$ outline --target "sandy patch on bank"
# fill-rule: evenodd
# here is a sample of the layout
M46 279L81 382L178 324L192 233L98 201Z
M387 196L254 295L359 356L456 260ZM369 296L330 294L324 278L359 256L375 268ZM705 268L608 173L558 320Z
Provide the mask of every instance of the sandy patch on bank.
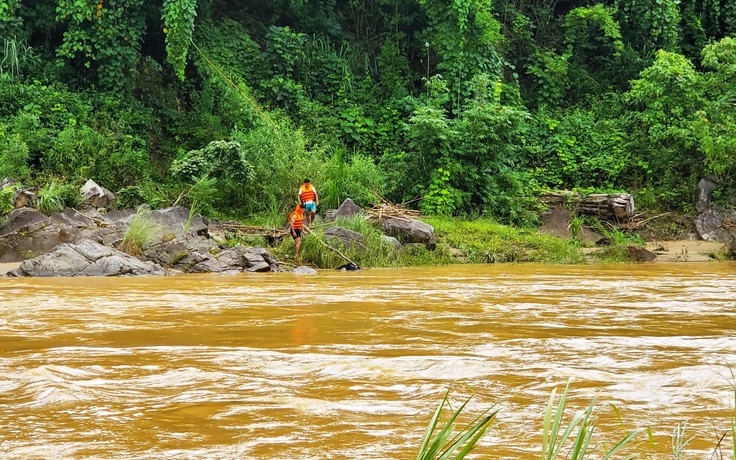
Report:
M652 252L657 256L654 262L700 262L713 260L711 255L724 249L724 244L698 240L694 241L684 240L676 241L655 241L646 243L646 249Z
M0 276L4 275L9 271L19 267L21 263L17 262L18 263L0 263Z

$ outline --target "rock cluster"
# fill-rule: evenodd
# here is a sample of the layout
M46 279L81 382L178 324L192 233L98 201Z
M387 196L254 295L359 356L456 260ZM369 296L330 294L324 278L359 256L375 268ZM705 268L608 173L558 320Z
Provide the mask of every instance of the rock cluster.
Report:
M277 261L269 251L260 247L228 247L209 237L209 223L200 216L191 214L189 209L178 206L153 211L142 209L137 211L132 209L104 211L115 203L115 195L89 180L80 190L89 207L82 210L70 209L48 216L29 206L36 200L30 200L3 217L0 222L0 263L22 262L19 268L11 272L10 276L88 276L155 275L178 272L200 273L281 271ZM119 250L133 219L145 219L150 227L154 229L151 239L135 256ZM14 181L7 179L1 182L4 187L14 186Z
M0 219L0 263L23 262L19 268L11 272L10 276L90 276L157 275L180 272L197 273L271 272L282 270L276 258L263 247L227 246L212 237L210 222L186 208L175 206L160 210L138 209L111 210L116 198L111 192L90 180L79 191L88 206L81 210L68 208L48 217L32 207L36 200L32 192L24 191L26 199L19 199L17 208ZM383 230L382 243L396 250L403 246L423 245L434 250L436 240L432 226L412 218L386 217L378 220L378 226ZM351 247L365 250L365 237L358 232L335 226L325 230L325 242L337 250ZM126 232L142 218L151 232L145 244L132 250L125 245ZM347 198L338 209L328 214L333 218L348 217L365 212L351 200ZM11 178L0 182L0 187L14 187L15 183ZM313 273L306 267L298 267L297 273Z

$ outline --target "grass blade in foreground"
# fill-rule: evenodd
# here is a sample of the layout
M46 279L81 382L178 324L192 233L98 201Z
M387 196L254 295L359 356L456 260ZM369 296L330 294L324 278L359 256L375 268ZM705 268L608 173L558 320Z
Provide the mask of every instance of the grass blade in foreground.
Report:
M478 441L490 427L498 411L490 413L490 409L479 416L472 422L464 427L455 437L451 437L455 427L455 422L468 403L470 398L457 410L453 412L449 420L437 431L442 410L447 403L449 407L448 392L435 412L425 433L421 447L417 456L417 460L459 460L464 458L475 446Z
M554 460L560 457L572 460L583 460L589 457L596 446L591 447L591 439L596 426L598 411L595 406L595 401L591 402L586 410L579 412L572 418L564 432L560 435L562 420L566 407L567 397L570 384L568 383L560 396L560 400L555 407L554 401L557 390L552 391L547 407L544 418L541 460ZM614 446L611 450L606 452L602 459L607 460L634 439L642 430L638 429L632 431ZM577 434L572 440L572 444L567 452L563 454L563 448L565 448L572 434L577 429ZM626 459L634 457L629 455Z

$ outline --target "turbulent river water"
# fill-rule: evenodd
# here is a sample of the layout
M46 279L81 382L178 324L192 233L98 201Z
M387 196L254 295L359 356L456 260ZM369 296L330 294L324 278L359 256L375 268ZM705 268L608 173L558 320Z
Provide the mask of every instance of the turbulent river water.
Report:
M469 417L493 405L498 419L470 458L539 458L543 414L551 392L571 381L568 418L595 399L601 410L594 442L609 447L634 427L649 428L630 447L645 458L671 458L673 430L686 425L686 458L729 458L734 397L732 365L736 374L736 263L681 263L667 264L567 266L527 265L479 265L344 272L323 271L312 277L288 274L196 275L151 278L0 279L0 459L412 459L432 414L447 390L454 405L474 395L467 407Z

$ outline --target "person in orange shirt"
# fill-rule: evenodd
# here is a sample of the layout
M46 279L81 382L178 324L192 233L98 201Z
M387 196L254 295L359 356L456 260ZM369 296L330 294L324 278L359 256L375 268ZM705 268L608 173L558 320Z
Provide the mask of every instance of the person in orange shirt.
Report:
M305 208L307 224L311 226L316 214L316 208L319 202L316 189L309 179L304 179L303 183L300 187L298 193L298 199L299 203L304 204Z
M304 212L305 204L298 204L290 216L290 232L295 242L295 251L294 255L295 259L299 260L299 254L301 243L302 227L303 229Z

